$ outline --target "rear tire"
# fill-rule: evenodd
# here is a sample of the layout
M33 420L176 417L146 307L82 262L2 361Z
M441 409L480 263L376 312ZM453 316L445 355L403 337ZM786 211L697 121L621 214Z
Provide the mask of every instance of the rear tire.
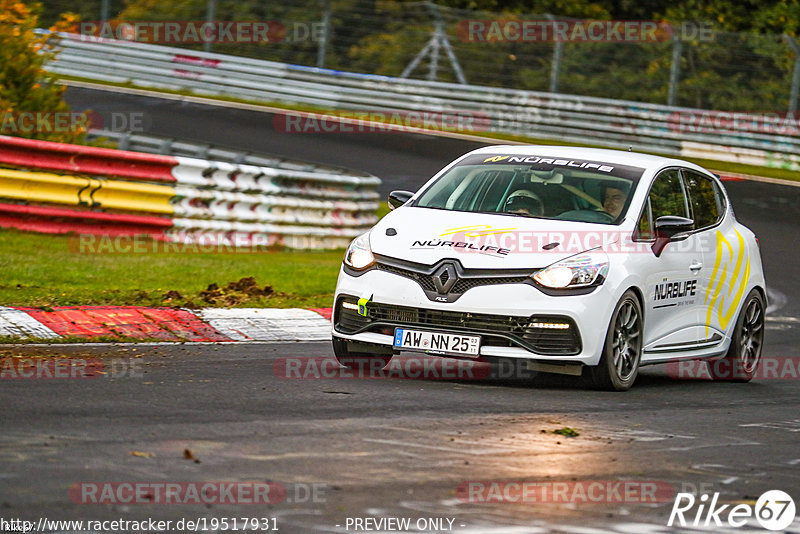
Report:
M765 312L764 301L759 291L755 289L748 294L737 321L730 347L725 357L715 360L706 362L708 372L715 381L748 382L753 378L760 362L764 336L764 328Z
M368 352L356 352L349 349L350 344L346 341L337 337L333 337L332 342L334 354L337 360L341 365L350 369L357 369L361 370L365 373L369 373L374 370L376 371L384 368L392 359L392 355L379 354L375 354Z
M584 368L584 376L590 385L598 389L613 391L626 391L632 386L637 377L641 358L643 333L643 316L638 298L632 290L628 290L622 296L612 314L606 336L601 358L597 366Z

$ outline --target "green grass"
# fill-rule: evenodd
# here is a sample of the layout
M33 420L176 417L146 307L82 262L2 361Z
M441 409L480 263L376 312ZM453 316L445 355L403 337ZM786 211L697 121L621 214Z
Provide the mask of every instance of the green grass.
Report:
M293 104L282 102L269 102L244 99L221 95L219 96L199 94L189 90L180 90L145 87L140 87L128 82L124 83L100 81L87 78L60 75L60 79L78 81L125 88L135 88L169 94L185 96L193 96L226 102L240 103L295 111L325 114L326 113L335 114L341 111L317 106ZM773 167L766 167L698 158L679 158L696 164L708 169L720 172L743 174L796 181L800 181L800 173L792 170ZM579 143L533 137L482 131L459 131L454 133L477 136L502 141L514 141L528 144L580 146L590 148L610 148L602 143ZM673 155L654 152L647 152L668 157L677 157ZM635 142L631 147L636 150ZM108 143L100 139L99 143Z
M125 305L199 307L330 307L343 251L289 251L242 253L192 253L160 252L145 254L94 254L78 253L75 238L2 229L0 233L0 304L8 306L30 306L44 308L74 305ZM252 277L256 283L234 283ZM217 284L218 288L208 291L210 284Z

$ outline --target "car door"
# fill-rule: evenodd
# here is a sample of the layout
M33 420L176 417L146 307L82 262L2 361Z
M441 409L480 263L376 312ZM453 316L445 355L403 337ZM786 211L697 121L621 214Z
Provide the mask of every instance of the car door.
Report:
M748 277L749 269L743 237L737 233L734 224L724 224L725 215L727 208L725 197L720 188L712 178L690 169L683 169L682 173L688 196L691 217L695 222L695 230L703 255L703 269L699 272L698 287L698 310L701 321L704 325L702 343L713 345L721 341L728 326L735 318L735 312L742 297L746 283L736 283Z
M704 260L700 240L697 233L689 232L668 243L659 256L649 253L645 264L645 313L644 348L646 353L668 353L686 349L703 339L703 330L700 318L700 273L703 269ZM691 212L687 191L679 168L669 168L660 172L653 182L637 227L637 240L653 241L655 237L653 229L656 220L663 216L677 216L690 218Z

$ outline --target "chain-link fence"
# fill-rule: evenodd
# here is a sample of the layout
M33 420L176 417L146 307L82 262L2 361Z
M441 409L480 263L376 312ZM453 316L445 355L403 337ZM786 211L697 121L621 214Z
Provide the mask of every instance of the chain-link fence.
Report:
M414 2L343 0L274 0L268 2L240 2L232 0L199 0L138 12L130 6L117 14L119 20L164 21L168 19L233 21L258 20L270 23L270 42L218 41L184 46L289 63L356 72L447 81L506 88L556 92L708 109L765 112L795 112L800 81L800 48L789 36L714 31L705 23L669 25L655 21L574 21L543 14L513 15L446 8L431 2Z

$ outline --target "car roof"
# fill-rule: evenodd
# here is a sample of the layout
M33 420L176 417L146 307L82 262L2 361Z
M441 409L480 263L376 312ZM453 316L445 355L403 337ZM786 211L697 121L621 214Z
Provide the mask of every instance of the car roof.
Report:
M547 156L600 161L633 166L649 169L660 168L667 166L684 166L709 172L694 164L682 160L647 154L620 150L564 146L540 145L491 145L474 150L471 154L491 153L493 154L500 153L512 155L526 155Z

